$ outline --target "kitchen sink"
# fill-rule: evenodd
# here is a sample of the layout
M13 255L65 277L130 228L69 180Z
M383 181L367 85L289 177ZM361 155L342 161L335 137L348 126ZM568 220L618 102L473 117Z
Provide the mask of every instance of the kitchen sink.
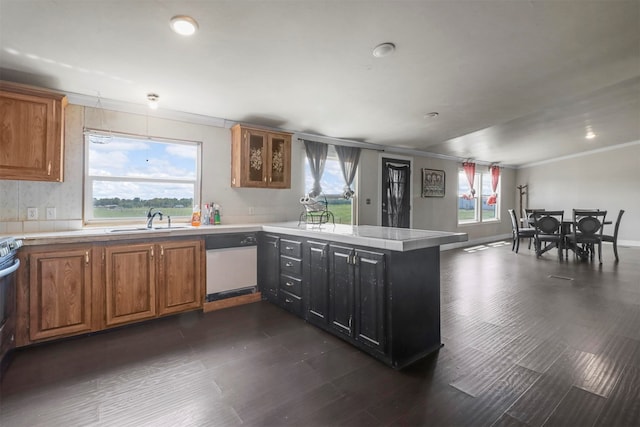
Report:
M117 228L111 229L108 231L112 233L119 232L123 232L146 231L169 231L179 229L183 229L190 228L187 226L173 226L169 227L165 226L161 226L157 227L150 228L142 227L137 227L121 228Z

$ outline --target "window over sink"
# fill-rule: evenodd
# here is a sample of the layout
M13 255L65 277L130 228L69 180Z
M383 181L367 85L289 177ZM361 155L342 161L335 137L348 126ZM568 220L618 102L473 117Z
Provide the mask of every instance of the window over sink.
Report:
M129 221L143 218L149 208L153 207L174 218L190 218L194 204L199 204L200 184L201 144L197 142L171 140L158 138L150 138L131 135L86 131L85 139L84 223Z

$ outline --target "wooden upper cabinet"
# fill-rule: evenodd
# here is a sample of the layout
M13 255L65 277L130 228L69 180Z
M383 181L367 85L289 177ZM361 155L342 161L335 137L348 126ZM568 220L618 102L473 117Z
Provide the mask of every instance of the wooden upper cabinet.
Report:
M0 179L63 182L64 124L64 109L67 104L67 96L47 90L24 85L0 81Z
M236 123L232 128L232 138L231 187L271 188L286 189L291 187L291 134L275 132L247 127Z

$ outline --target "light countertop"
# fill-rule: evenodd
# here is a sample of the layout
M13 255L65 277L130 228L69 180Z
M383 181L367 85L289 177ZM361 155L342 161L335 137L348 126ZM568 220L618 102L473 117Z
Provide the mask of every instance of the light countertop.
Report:
M12 236L23 240L24 246L51 244L104 242L136 239L196 236L227 233L265 231L309 238L316 238L335 242L398 251L407 251L451 243L468 241L468 234L439 231L395 228L363 225L359 226L325 224L321 226L299 225L295 222L266 224L244 224L205 226L194 227L178 224L169 229L163 228L148 230L138 226L128 226L104 228L86 228L81 230L17 234Z

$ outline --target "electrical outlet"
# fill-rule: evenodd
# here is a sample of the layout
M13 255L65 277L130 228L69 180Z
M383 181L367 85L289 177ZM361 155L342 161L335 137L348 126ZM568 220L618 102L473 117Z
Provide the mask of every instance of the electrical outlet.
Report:
M46 219L49 220L55 220L56 218L56 208L54 207L47 207L46 210Z
M38 209L33 207L29 207L31 208L27 208L27 220L37 220L38 218Z

